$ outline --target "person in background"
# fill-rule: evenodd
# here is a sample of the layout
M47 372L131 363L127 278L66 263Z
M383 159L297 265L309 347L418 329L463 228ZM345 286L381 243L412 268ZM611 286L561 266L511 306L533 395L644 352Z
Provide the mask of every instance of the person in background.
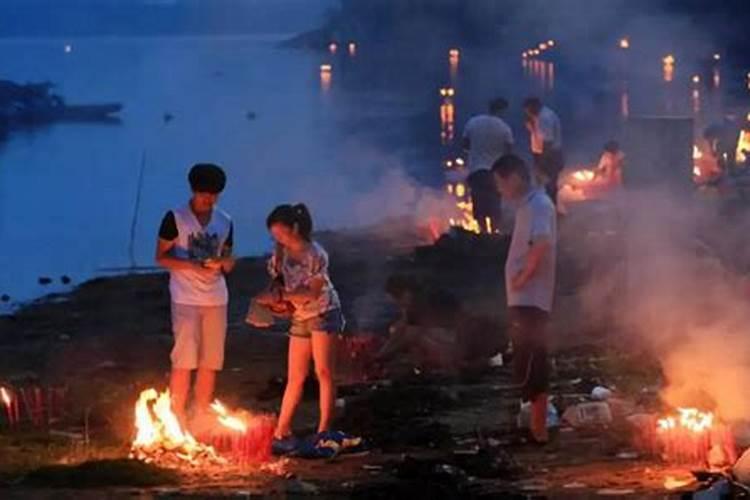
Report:
M269 262L268 269L272 279L281 283L281 287L271 287L263 294L275 294L275 297L257 297L256 301L261 304L291 302L291 327L289 332L288 369L287 381L273 443L274 453L281 455L296 451L302 443L292 435L291 427L295 411L301 399L310 364L312 358L319 385L319 397L320 417L318 427L319 436L329 431L333 417L336 394L335 379L335 339L344 329L344 319L339 298L329 276L329 258L324 248L312 239L313 221L305 204L277 206L267 217L267 227L277 244L277 248Z
M564 158L562 150L562 138L560 121L556 113L548 107L543 105L542 101L534 96L525 100L523 105L526 116L526 127L530 134L530 145L534 163L534 168L538 183L544 186L553 203L557 203L558 177L564 166Z
M388 339L375 357L379 363L392 365L398 363L405 366L406 372L416 368L443 371L449 371L457 368L459 363L457 331L462 316L461 305L455 296L438 288L428 287L412 276L396 274L390 277L386 284L386 292L399 308L400 317L389 329Z
M607 189L615 188L622 185L622 172L625 156L620 147L618 142L614 141L609 141L604 145L604 149L596 169L596 175Z
M521 387L523 401L531 401L531 418L530 427L532 439L540 443L547 443L548 373L546 330L554 299L557 236L555 207L544 190L533 187L531 175L524 161L515 155L507 155L500 158L493 167L498 189L503 197L516 205L515 224L505 267L505 280L510 326L510 336L514 347L513 366L514 381Z
M205 416L213 397L217 372L223 368L227 318L228 293L224 275L233 270L235 262L232 256L233 238L233 225L230 216L216 206L219 196L225 188L226 176L221 168L212 164L196 164L187 176L193 194L188 204L170 211L163 218L158 236L156 262L170 272L171 314L174 344L171 354L172 367L170 381L170 389L173 411L184 424L186 420L186 406L190 389L192 372L197 370L194 392L194 425L200 425L200 418Z
M504 113L508 106L508 102L502 98L497 98L489 102L487 113L472 117L465 126L463 133L463 146L468 155L467 159L469 171L467 182L471 192L473 207L473 215L482 228L486 228L486 221L489 217L492 228L499 228L501 223L501 201L495 188L490 170L494 162L501 156L511 152L514 142L512 130L502 118Z

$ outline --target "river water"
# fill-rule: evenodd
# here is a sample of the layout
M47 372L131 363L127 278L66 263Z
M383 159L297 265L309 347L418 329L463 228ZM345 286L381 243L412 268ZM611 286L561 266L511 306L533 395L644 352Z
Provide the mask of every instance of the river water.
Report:
M151 266L157 228L164 211L186 202L189 195L185 176L193 162L208 161L224 165L230 181L220 203L235 219L237 253L244 255L259 253L270 247L263 219L277 202L308 201L320 227L363 224L411 210L427 185L442 193L441 162L458 154L458 140L441 134L439 87L453 86L453 136L459 135L463 122L493 96L504 95L512 102L508 117L523 151L527 146L519 103L526 94L541 94L562 116L568 158L573 162L594 161L603 142L617 135L626 113L651 113L711 115L722 106L724 91L713 88L712 75L695 61L680 62L672 84L663 82L661 54L651 54L648 64L638 65L617 55L600 58L606 65L551 53L541 61L522 63L518 51L463 51L451 65L446 46L422 53L359 46L351 53L344 43L334 54L277 48L281 36L210 38L89 38L77 40L0 40L3 78L20 82L50 80L70 104L120 102L124 107L119 124L65 123L13 133L0 146L0 293L11 297L0 310L49 293L65 291L87 279L131 266ZM696 98L690 81L693 71L704 75ZM333 64L330 80L319 72L322 63ZM39 277L51 277L53 284L40 285ZM72 285L62 285L61 277L70 276Z

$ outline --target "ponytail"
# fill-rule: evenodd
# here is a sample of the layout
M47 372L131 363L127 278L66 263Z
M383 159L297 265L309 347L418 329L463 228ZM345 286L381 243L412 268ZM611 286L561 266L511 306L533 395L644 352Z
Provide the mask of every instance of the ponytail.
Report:
M310 242L313 229L313 222L311 214L305 204L301 203L293 206L298 233L306 240Z
M287 204L278 206L267 216L266 224L268 229L275 224L281 224L295 230L301 237L307 241L311 241L311 236L313 229L313 223L311 215L306 205L301 203L294 205Z

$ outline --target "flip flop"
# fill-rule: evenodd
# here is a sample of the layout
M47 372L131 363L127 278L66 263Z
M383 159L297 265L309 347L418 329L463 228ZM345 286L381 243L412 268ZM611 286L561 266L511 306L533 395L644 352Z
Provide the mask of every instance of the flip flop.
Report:
M276 456L286 456L298 452L303 444L303 442L294 436L289 436L289 437L278 439L274 437L272 444L272 454Z

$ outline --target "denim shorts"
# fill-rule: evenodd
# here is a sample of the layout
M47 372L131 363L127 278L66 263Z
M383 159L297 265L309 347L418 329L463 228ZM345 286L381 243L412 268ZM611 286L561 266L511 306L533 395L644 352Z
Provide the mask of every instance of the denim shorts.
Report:
M345 319L340 309L334 309L319 316L303 320L292 319L291 326L289 333L290 336L305 338L310 338L313 332L323 332L333 335L338 334L343 332L345 325Z

